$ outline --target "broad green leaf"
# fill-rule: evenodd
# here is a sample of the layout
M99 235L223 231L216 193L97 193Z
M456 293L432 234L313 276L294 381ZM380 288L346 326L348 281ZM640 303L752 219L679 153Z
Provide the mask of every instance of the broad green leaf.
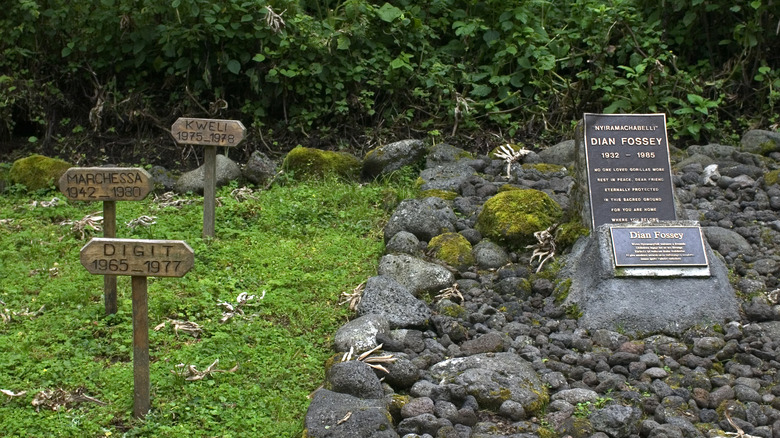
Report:
M390 64L393 69L397 69L401 68L408 67L408 63L404 60L399 57L396 58L392 60Z
M240 62L238 60L232 59L227 63L227 67L230 72L234 74L238 74L240 72L241 66Z
M377 14L379 18L388 23L393 21L403 15L403 11L400 9L388 3L384 3L382 7L377 10Z
M264 54L258 53L251 59L254 61L259 62L263 62L266 58Z
M483 40L487 43L489 44L499 39L500 35L499 31L493 30L491 29L486 31L483 36Z
M484 97L491 93L492 89L490 86L483 84L479 84L481 85L478 85L472 90L470 94L477 97Z
M337 41L337 50L349 50L349 49L351 45L351 41L349 37L345 35L341 34L339 34Z

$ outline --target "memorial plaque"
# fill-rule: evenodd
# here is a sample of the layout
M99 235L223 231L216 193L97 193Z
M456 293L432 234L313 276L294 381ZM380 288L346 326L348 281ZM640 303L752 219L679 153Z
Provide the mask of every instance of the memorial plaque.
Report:
M230 147L238 145L243 139L247 130L240 121L231 120L189 118L182 118L177 119L172 126L171 133L177 143L181 144L215 146L226 146Z
M77 168L73 167L67 170L59 180L59 189L69 200L84 201L135 201L144 199L155 187L150 174L142 168L95 167Z
M182 277L191 269L194 263L194 253L191 247L182 241L164 240L93 238L81 249L80 256L81 264L92 274L138 276L171 277Z
M666 127L665 114L634 115L628 114L609 115L603 114L584 114L584 134L588 182L593 230L603 224L616 224L634 222L656 222L676 219Z
M647 227L610 227L611 237L613 247L614 261L616 267L654 267L663 266L688 267L709 266L700 226L649 226Z

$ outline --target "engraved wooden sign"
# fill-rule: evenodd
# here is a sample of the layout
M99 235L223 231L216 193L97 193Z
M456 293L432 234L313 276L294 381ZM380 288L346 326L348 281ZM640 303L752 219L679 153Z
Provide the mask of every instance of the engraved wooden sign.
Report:
M59 189L69 200L84 201L136 201L144 199L155 187L150 174L146 170L139 168L91 167L79 168L75 167L67 170L59 180Z
M80 258L81 264L92 274L138 276L171 277L182 277L194 266L194 251L185 241L167 240L93 238L81 249Z
M240 121L231 120L193 118L188 118L180 117L174 123L171 129L171 133L178 144L182 144L212 146L226 146L230 147L238 145L244 138L246 133L246 129Z

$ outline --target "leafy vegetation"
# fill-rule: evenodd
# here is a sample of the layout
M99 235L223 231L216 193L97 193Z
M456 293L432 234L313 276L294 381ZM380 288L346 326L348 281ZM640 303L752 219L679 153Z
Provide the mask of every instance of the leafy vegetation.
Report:
M27 136L39 148L87 160L111 159L116 154L134 152L152 163L168 156L158 149L128 147L127 137L149 138L163 135L178 115L241 119L251 130L245 152L261 145L275 151L296 145L358 148L386 137L412 136L475 142L475 134L494 139L488 148L514 139L537 145L571 137L572 124L584 112L662 112L668 114L670 131L680 144L710 140L727 140L746 127L776 127L780 85L778 24L780 8L775 2L749 1L738 4L725 0L612 0L541 1L455 0L381 2L368 0L190 0L121 2L116 1L23 0L9 4L0 14L0 120L0 137Z
M16 186L0 198L0 349L0 428L5 436L216 436L300 436L309 395L324 381L324 362L332 353L332 337L348 316L348 308L337 305L342 292L351 290L374 273L383 248L381 229L390 211L383 207L389 194L403 198L411 196L412 177L401 175L387 181L363 185L332 180L295 183L252 193L229 186L219 191L217 238L205 242L201 237L202 203L150 200L117 203L118 237L185 240L195 251L195 267L182 278L148 278L150 334L152 410L143 422L132 418L133 382L130 278L119 277L118 313L106 317L102 301L103 278L88 274L79 261L79 250L96 230L63 222L80 220L100 210L99 203L47 203L56 193L42 189L31 196ZM200 380L187 380L191 369L203 374L216 359L220 362ZM225 321L225 302L241 308ZM143 225L124 226L143 215L148 215ZM67 394L82 401L66 404Z

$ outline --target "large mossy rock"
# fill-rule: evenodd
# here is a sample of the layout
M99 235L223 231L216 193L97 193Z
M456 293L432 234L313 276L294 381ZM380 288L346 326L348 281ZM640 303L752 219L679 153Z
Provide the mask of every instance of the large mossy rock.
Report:
M513 248L518 249L535 242L534 233L545 229L559 221L562 216L562 208L544 192L531 189L526 190L510 190L501 192L491 198L484 204L482 211L479 215L475 227L483 236L507 244Z
M428 248L436 258L458 269L465 269L474 264L475 260L472 251L472 245L464 236L458 233L451 232L442 234L433 238L429 243Z
M63 160L35 154L28 157L20 159L14 162L9 172L9 178L11 183L15 184L17 183L25 185L30 190L37 190L56 185L60 177L73 165Z
M362 165L361 161L356 157L348 153L322 150L302 147L299 146L290 151L285 158L282 165L283 170L293 174L296 179L301 179L320 178L327 175L333 175L353 180L358 178L360 174Z

